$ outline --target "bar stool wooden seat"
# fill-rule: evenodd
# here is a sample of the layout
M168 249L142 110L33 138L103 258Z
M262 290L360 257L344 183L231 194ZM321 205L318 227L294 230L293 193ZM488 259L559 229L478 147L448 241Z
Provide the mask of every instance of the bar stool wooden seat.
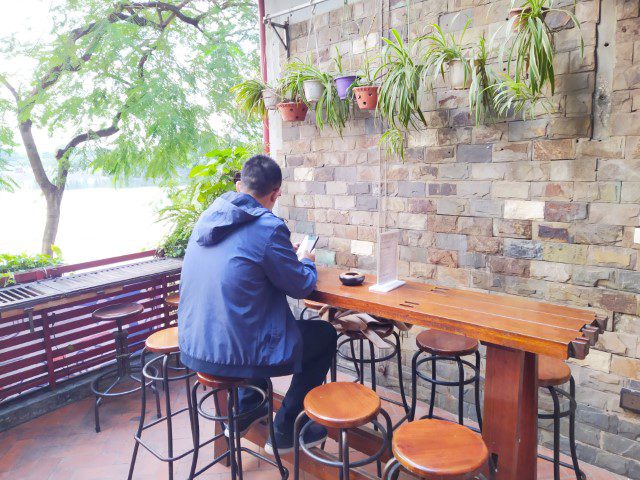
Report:
M381 400L374 391L358 383L348 382L333 382L316 387L307 394L304 401L304 409L297 418L294 427L294 480L299 480L299 457L301 449L314 460L326 465L340 469L339 479L349 480L350 469L372 463L377 461L380 476L381 470L380 458L389 447L392 428L391 419L385 410L381 408ZM301 442L307 428L314 422L332 429L338 429L340 433L339 442L339 461L330 460L316 454ZM347 430L363 426L369 423L373 424L377 431L381 432L383 440L381 448L374 455L357 461L350 462ZM379 414L385 418L385 426L376 420Z
M436 419L427 419L404 424L395 431L392 442L392 450L395 457L387 465L383 476L383 480L395 478L402 467L423 479L434 480L467 480L479 475L483 469L487 467L489 460L488 450L481 436L465 427L455 423Z
M116 324L116 330L113 334L115 342L116 356L116 364L114 368L108 369L93 380L91 385L91 389L95 396L94 415L96 432L100 432L99 407L104 399L125 396L141 390L141 378L134 375L141 372L143 365L137 366L131 366L131 355L128 345L128 331L123 325L128 321L143 312L144 308L140 303L131 302L114 304L99 308L92 313L92 318L99 322L111 322ZM157 390L150 384L155 392L159 404ZM130 386L133 380L134 387ZM158 417L160 413L158 408Z
M135 467L139 446L141 445L158 459L168 464L169 480L173 479L173 466L174 462L192 453L194 449L189 449L179 454L174 454L173 443L173 417L186 411L191 421L193 411L190 392L191 392L190 378L195 375L184 367L174 367L168 366L172 356L179 366L180 349L178 343L178 327L170 327L155 332L149 336L145 342L145 346L141 353L141 361L144 366L142 370L142 378L147 382L162 382L165 398L165 416L151 422L145 425L146 405L146 388L142 388L141 411L138 428L134 437L135 441L128 479L131 480ZM167 455L162 454L142 440L142 435L144 431L163 422L167 424ZM187 406L176 411L172 411L170 391L170 383L180 380L185 380L187 399ZM148 352L157 355L146 363L145 359ZM169 370L180 372L174 375L170 375ZM212 439L205 443L212 443Z
M540 454L538 456L554 464L554 480L560 480L560 466L573 469L577 480L585 479L585 474L580 470L577 455L575 439L575 413L576 409L575 392L575 381L572 376L569 366L562 360L544 356L538 356L538 383L540 388L546 388L551 396L553 403L553 413L538 411L538 419L553 419L553 458ZM572 465L560 460L560 418L569 417L569 445ZM564 397L569 403L568 408L563 410L560 403L560 397ZM559 387L569 382L569 392Z
M434 413L436 390L436 386L447 386L458 387L458 423L464 425L464 413L463 409L464 389L466 385L473 384L475 393L475 405L478 424L481 431L482 427L482 418L480 400L480 354L478 350L478 341L464 336L431 329L421 332L416 338L416 344L419 350L413 355L412 366L412 397L411 410L409 416L410 421L414 420L417 403L417 379L421 378L430 384L431 390L429 408L429 413L421 418L435 418ZM453 381L437 380L437 366L440 361L456 362L458 369L458 379ZM431 375L429 376L420 371L420 366L427 362L431 362ZM475 364L460 357L475 354ZM464 371L466 366L473 373L468 378Z
M247 453L278 468L282 479L288 479L289 471L283 466L277 447L274 443L274 459L268 458L257 451L242 447L238 421L253 415L267 404L268 410L266 419L270 435L271 441L275 442L275 436L273 422L273 388L270 379L265 379L267 386L266 390L253 385L248 379L217 376L196 372L197 381L191 390L191 402L194 407L192 422L194 448L189 480L193 479L224 459L229 459L231 472L230 479L243 478L242 452ZM208 442L200 444L200 417L218 422L223 433L214 436L212 440L216 440L226 433L228 437L228 449L205 466L196 471L200 448ZM253 390L259 393L262 398L261 402L256 407L249 411L239 412L238 390L240 387ZM227 411L222 413L218 398L219 393L227 395L228 401ZM212 390L198 400L197 393L199 386L208 387ZM203 408L203 404L210 398L214 400L215 414L211 413L211 408Z

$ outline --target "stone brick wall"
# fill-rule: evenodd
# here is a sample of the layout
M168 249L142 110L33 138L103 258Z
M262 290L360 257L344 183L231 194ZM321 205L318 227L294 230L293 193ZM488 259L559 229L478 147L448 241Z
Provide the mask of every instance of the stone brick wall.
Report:
M580 458L631 478L640 479L640 417L620 408L619 396L622 386L640 390L640 146L640 0L604 0L601 13L598 0L579 0L575 8L567 1L554 2L575 10L585 42L584 58L579 53L579 31L554 14L548 20L555 26L557 89L552 113L529 120L516 119L475 127L468 117L467 91L451 90L441 81L432 92L425 92L422 104L429 127L408 135L406 160L381 158L378 142L382 129L381 122L357 109L342 138L329 129L319 132L311 118L300 124L282 124L281 138L274 139L286 178L279 211L295 234L314 233L320 235L318 262L368 270L375 269L375 244L378 228L399 228L403 234L400 256L401 275L417 280L530 297L604 311L614 320L585 361L570 362L578 387L578 438ZM364 45L379 46L381 33L395 27L413 38L435 21L450 30L460 30L467 18L473 19L467 40L471 41L483 32L490 37L505 21L509 2L484 0L367 0L314 17L321 65L328 65L337 47L345 56L345 66L357 66L362 60ZM305 57L308 46L315 53L315 38L307 39L310 23L306 21L291 26L292 56ZM439 406L455 409L455 392L443 392L438 397ZM408 366L414 342L408 338L403 342ZM370 23L375 22L367 41L354 32L367 30ZM394 384L395 369L390 365L383 370ZM543 428L540 441L549 445L551 436ZM284 56L282 49L267 54Z

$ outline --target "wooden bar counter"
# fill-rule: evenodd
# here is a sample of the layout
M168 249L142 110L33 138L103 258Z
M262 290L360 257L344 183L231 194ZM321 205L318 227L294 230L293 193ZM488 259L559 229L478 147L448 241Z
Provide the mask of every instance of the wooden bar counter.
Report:
M483 425L483 436L498 468L497 478L501 480L536 480L538 387L537 382L537 355L544 355L564 359L571 357L584 358L605 326L606 320L589 311L550 304L518 297L469 291L410 282L390 293L371 293L368 288L375 283L375 277L369 274L363 286L353 287L342 286L338 278L338 270L320 267L317 286L310 299L336 307L351 309L413 324L468 336L482 341L487 346Z

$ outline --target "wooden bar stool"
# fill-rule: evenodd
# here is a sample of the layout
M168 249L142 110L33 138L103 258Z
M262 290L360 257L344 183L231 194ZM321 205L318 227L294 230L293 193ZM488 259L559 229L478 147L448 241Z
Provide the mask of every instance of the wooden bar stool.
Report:
M421 378L431 384L431 393L429 407L429 413L421 418L436 418L433 414L435 404L436 386L458 386L458 423L464 425L464 418L463 403L465 386L473 383L475 392L475 405L479 429L482 430L482 418L480 400L480 354L478 350L478 341L461 335L457 335L442 331L432 330L425 330L416 337L416 344L419 350L413 355L412 366L412 398L411 411L409 415L410 421L414 420L417 401L417 377ZM457 381L446 381L437 379L437 367L438 361L448 361L455 362L458 367L459 377ZM420 366L427 362L431 362L431 377L419 371ZM475 365L461 357L475 353ZM465 378L465 366L469 368L473 373L469 378ZM430 355L420 358L425 353Z
M553 458L541 454L537 456L554 463L554 480L560 480L560 466L573 469L577 480L586 478L584 473L580 470L577 456L575 440L575 413L576 409L575 392L575 381L571 374L571 370L565 362L559 359L542 356L538 356L538 383L540 388L547 388L551 396L554 406L553 413L539 412L538 419L552 419L554 436L553 449ZM572 465L560 460L560 418L569 417L569 444L572 461ZM569 409L561 410L560 395L569 401ZM569 392L557 387L569 382Z
M165 329L157 331L148 337L141 355L141 361L143 365L142 374L144 380L152 382L162 381L165 398L165 405L166 415L145 425L146 406L146 388L142 388L141 403L141 411L138 428L134 438L135 442L130 467L128 479L131 480L134 470L139 446L141 445L160 460L168 464L169 479L173 480L173 463L193 452L193 448L174 456L173 449L173 417L187 411L191 420L193 410L191 402L190 387L190 378L195 375L185 367L177 368L169 366L171 357L179 358L180 350L178 344L178 327L170 327ZM166 421L167 429L167 454L163 455L142 440L143 431L161 423ZM170 394L170 382L185 380L188 406L174 412L171 407ZM145 363L146 353L158 354L156 357ZM170 377L170 370L181 372ZM215 439L211 439L205 443L211 443ZM156 374L161 371L161 375Z
M191 390L191 402L194 407L192 424L194 448L189 480L193 479L224 459L229 459L231 471L231 479L243 479L242 452L247 453L278 468L283 480L288 478L289 472L283 465L275 441L275 436L273 422L273 389L271 381L267 379L267 391L248 383L247 379L214 376L201 373L197 373L197 381ZM251 416L256 412L264 408L265 403L268 407L267 422L274 449L274 459L269 458L256 451L241 446L241 433L238 426L238 421ZM217 435L211 440L216 440L227 432L227 440L228 450L203 467L196 471L199 452L201 445L199 441L200 436L199 417L218 422L223 433ZM240 387L250 389L259 393L262 398L260 404L253 409L246 412L239 412L238 390ZM226 413L221 412L218 397L219 392L228 395L228 405ZM213 396L215 411L215 416L203 408L203 403ZM197 392L200 385L210 387L211 391L204 395L198 401Z
M376 365L396 357L398 372L398 379L401 401L381 396L383 400L401 407L405 410L405 417L398 422L398 424L405 420L410 413L410 407L407 401L404 387L403 374L403 368L400 338L392 324L379 329L374 329L379 336L389 345L391 352L385 355L377 356L375 346L361 331L347 331L339 334L336 355L337 356L353 363L356 373L356 382L364 385L366 364L370 366L371 388L375 393L377 389L377 374ZM339 348L345 345L349 345L350 355L342 353ZM332 381L336 382L335 367L332 371ZM357 341L359 348L359 352L356 356L355 345ZM365 356L365 347L368 343L369 354Z
M104 398L115 398L135 393L141 389L141 378L134 376L134 373L139 373L142 369L142 365L134 367L130 364L132 355L129 351L127 338L129 332L122 326L126 321L140 314L145 308L137 302L115 304L100 308L93 312L92 317L99 322L114 322L117 328L114 334L116 353L116 368L109 369L94 379L91 385L91 389L95 396L94 414L96 432L100 432L99 408ZM155 393L158 407L158 416L160 416L158 393L151 382L146 386L152 386ZM131 385L124 384L131 381L135 382L135 386L131 389ZM118 390L118 386L125 386L125 390Z
M381 408L381 401L377 394L370 389L358 383L346 382L333 382L313 388L306 396L304 402L304 409L297 418L294 425L294 480L299 480L299 457L301 449L314 460L328 466L339 468L339 479L349 480L350 469L362 466L377 461L380 476L380 458L389 447L392 428L391 419L385 410ZM340 433L339 442L339 461L328 460L314 453L300 440L304 438L305 430L314 422L329 428L338 429ZM348 431L371 423L382 433L383 442L378 452L371 456L357 461L350 462L349 457ZM379 414L383 415L386 421L384 426L376 420Z
M465 480L477 477L485 478L481 471L488 467L490 472L493 470L489 462L489 452L481 436L467 428L458 424L443 420L435 419L427 419L406 423L399 427L394 433L392 443L392 449L394 458L387 463L382 480L396 479L401 469L405 469L423 479L432 480Z

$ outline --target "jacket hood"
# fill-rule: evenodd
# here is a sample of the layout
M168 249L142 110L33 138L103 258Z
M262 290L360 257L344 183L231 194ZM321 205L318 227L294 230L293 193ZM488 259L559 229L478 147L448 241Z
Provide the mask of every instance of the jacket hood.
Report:
M216 199L212 205L202 214L195 227L194 235L196 240L199 245L213 245L218 243L235 230L241 226L254 221L263 215L270 212L251 196L247 194L232 192L227 192Z

